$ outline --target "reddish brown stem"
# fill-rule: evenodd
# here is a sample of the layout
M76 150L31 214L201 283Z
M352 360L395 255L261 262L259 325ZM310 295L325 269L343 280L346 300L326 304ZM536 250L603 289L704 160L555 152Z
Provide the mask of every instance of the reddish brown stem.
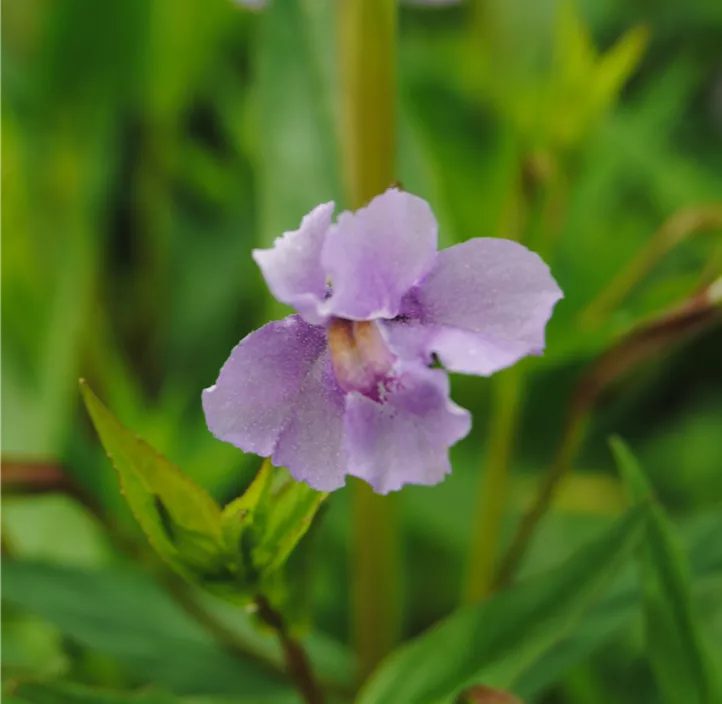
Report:
M323 695L319 684L315 678L309 661L303 648L289 633L282 615L272 607L265 597L260 596L256 599L257 613L262 621L276 632L281 644L289 678L293 681L307 704L323 704Z

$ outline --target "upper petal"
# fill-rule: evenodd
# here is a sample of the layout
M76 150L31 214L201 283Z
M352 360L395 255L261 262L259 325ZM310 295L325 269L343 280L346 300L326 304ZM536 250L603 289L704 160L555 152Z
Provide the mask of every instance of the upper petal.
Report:
M291 316L283 320L270 323L245 337L234 349L221 370L217 383L203 392L202 401L208 427L217 438L235 445L245 451L267 456L272 455L280 435L297 403L305 382L326 347L325 331L321 328L309 325L298 316Z
M344 212L330 229L323 247L321 259L325 271L331 279L333 294L324 304L324 311L337 317L355 320L391 318L398 314L402 297L429 269L433 263L437 242L437 224L429 206L423 199L392 188L372 200L368 206L354 213Z
M318 206L304 217L298 230L287 232L281 237L276 239L272 249L257 249L253 251L253 256L260 268L271 292L280 301L292 306L310 323L318 324L324 321L318 309L324 299L326 291L326 277L321 265L321 252L330 226L335 203L331 202Z
M419 309L419 321L427 327L425 334L388 323L395 328L389 333L390 345L394 348L393 337L397 336L397 346L402 341L409 345L409 335L420 341L419 354L436 353L449 370L465 373L487 375L511 365L526 355L542 353L545 342L545 327L555 305L563 296L547 266L537 255L516 242L502 239L481 238L471 240L438 253L433 268L415 291L415 301Z
M359 393L352 393L347 396L345 424L348 473L366 480L379 494L400 489L405 484L431 485L440 482L450 470L448 448L469 433L471 425L470 414L450 400L448 378L443 370L428 368L420 364L400 364L398 384L380 404Z

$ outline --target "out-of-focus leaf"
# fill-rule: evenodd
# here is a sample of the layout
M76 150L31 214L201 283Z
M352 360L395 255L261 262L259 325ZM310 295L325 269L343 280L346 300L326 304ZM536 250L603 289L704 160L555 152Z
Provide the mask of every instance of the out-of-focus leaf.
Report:
M456 704L523 704L520 699L509 693L499 690L486 687L482 685L473 687L462 693L458 698Z
M12 546L13 557L26 559L56 562L71 565L92 567L107 563L111 553L107 539L101 528L81 505L66 495L58 494L13 497L10 491L4 488L3 506L3 534Z
M129 692L114 691L65 682L39 682L21 681L10 683L5 689L6 694L12 692L10 697L4 696L3 701L20 704L296 704L298 700L297 696L290 692L286 695L225 697L205 696L180 697L155 687Z
M195 484L178 469L141 439L124 428L83 381L81 386L85 403L102 442L118 473L123 493L130 507L153 547L171 566L191 580L226 568L227 555L224 550L221 532L221 510L202 488Z
M470 685L479 683L513 690L516 683L532 665L560 640L568 629L576 623L584 611L626 558L638 540L648 508L641 506L630 512L601 536L586 546L556 569L529 580L478 605L462 609L419 638L395 653L380 667L363 690L359 700L360 704L382 704L388 702L448 702Z
M38 682L21 682L7 686L5 691L10 693L20 702L26 702L30 704L178 704L182 701L169 693L156 689L134 692L116 692L63 682L44 683Z
M654 503L648 517L646 535L640 554L643 576L644 607L647 639L647 650L663 699L671 703L684 701L693 704L713 704L722 698L722 689L713 674L710 656L691 597L689 566L674 530L661 505ZM634 503L638 504L648 500L653 491L631 451L619 438L612 438L611 445L619 469L627 484Z
M617 41L615 45L602 55L596 65L594 82L591 87L590 106L590 117L592 118L607 108L616 97L623 86L638 66L649 38L649 31L643 27L635 27L630 30Z
M623 628L632 622L641 605L641 596L635 575L631 569L618 577L614 589L585 615L573 632L568 633L557 645L546 653L521 679L516 690L523 698L533 698L555 682L569 669L590 655ZM678 527L693 570L694 584L699 590L722 575L722 543L718 538L722 529L722 512L718 511L686 521Z
M272 2L263 14L258 59L259 141L258 167L260 198L261 242L265 247L285 231L297 228L303 215L320 203L338 199L338 172L334 139L335 132L329 111L328 86L324 86L325 76L318 69L319 65L311 43L313 35L309 23L325 19L303 9L301 0L285 0L281 2Z
M568 1L560 3L556 21L554 69L549 78L549 92L544 103L545 134L539 136L563 148L578 146L585 132L609 108L624 84L638 65L648 38L648 32L640 27L631 30L603 55L599 56L575 3Z
M2 640L2 661L3 679L13 676L56 677L64 675L69 668L69 659L63 649L63 636L53 625L42 619L28 613L19 613L13 608L4 608L1 634Z
M111 656L127 667L130 673L141 682L153 683L181 694L209 694L230 695L242 692L248 696L283 696L288 689L271 670L253 659L256 649L249 643L249 662L232 657L209 634L193 621L144 574L117 570L87 571L35 563L4 561L2 573L2 595L5 603L45 619L55 625L69 638L90 649Z
M221 0L187 0L181 4L168 0L155 0L147 6L146 14L148 35L144 47L143 77L147 105L154 118L164 121L177 118L182 112L197 90L202 77L223 44L222 40L225 33L242 20L242 14L234 12L232 3Z

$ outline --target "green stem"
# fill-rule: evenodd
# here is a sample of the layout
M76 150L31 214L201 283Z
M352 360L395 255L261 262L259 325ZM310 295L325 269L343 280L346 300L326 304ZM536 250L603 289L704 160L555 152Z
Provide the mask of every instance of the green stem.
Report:
M645 246L619 272L595 298L580 315L580 323L586 327L591 327L604 321L608 315L654 267L669 251L696 234L708 230L719 230L722 226L722 209L718 206L707 206L688 209L677 212L665 222L648 240Z
M372 198L387 189L395 180L396 144L396 3L392 0L344 0L339 7L340 33L340 55L342 70L342 142L347 193L350 207L357 208L363 206Z
M490 594L498 550L501 542L502 521L507 500L509 468L518 419L522 374L517 366L497 375L493 380L494 412L489 434L489 451L483 478L480 484L480 494L477 502L476 521L467 568L467 581L464 598L467 603L479 601Z
M358 481L353 483L352 494L353 553L351 571L352 585L352 626L358 662L360 680L365 679L398 642L400 627L400 593L399 544L396 512L393 498L375 494L366 483Z
M506 554L502 560L498 571L492 585L493 590L505 588L511 584L515 574L529 546L539 524L553 502L557 490L572 468L572 464L583 439L590 410L588 407L582 411L571 415L564 430L554 458L548 472L544 477L534 502L522 519Z
M339 56L342 69L342 141L347 202L350 207L358 209L395 182L396 140L396 0L345 0L339 6ZM366 483L355 482L352 488L353 553L352 558L352 627L361 679L365 678L397 643L400 627L398 533L393 498L375 495Z
M323 704L324 698L322 690L313 673L308 656L298 641L292 637L288 630L287 625L281 614L273 608L265 597L259 596L256 600L259 618L275 631L281 645L288 675L294 683L307 704Z

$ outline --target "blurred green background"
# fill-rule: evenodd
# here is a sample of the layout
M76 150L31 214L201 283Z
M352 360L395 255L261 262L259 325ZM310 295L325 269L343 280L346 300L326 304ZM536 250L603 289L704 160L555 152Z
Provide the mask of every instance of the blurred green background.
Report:
M187 695L259 694L281 702L287 691L231 659L157 584L120 546L144 544L120 499L116 479L79 402L77 379L84 376L118 417L224 502L242 491L261 462L215 440L205 428L200 399L238 339L283 311L271 298L249 253L297 224L315 204L333 199L342 207L338 106L340 90L333 0L275 1L265 12L251 12L227 0L4 0L2 29L2 245L2 357L3 549L9 560L3 570L3 671L6 677L40 676L123 689L150 683ZM514 383L520 399L508 438L512 474L503 535L510 534L559 446L574 390L607 351L694 298L722 274L722 4L714 0L581 0L576 3L485 0L441 8L400 6L398 78L398 178L406 189L428 199L440 221L442 247L478 236L516 237L545 257L565 294L549 326L546 355L520 363ZM704 605L705 627L722 644L722 576L708 569L710 545L694 539L722 502L722 330L715 315L671 332L641 355L627 349L589 405L586 438L523 567L529 573L554 564L622 511L626 503L606 444L615 431L633 446L693 552L696 592ZM440 487L405 489L398 498L402 524L405 634L416 634L458 604L479 505L480 482L495 445L489 439L507 392L503 380L454 378L454 399L474 413L474 430L453 452L454 472ZM657 702L643 650L638 619L629 608L609 616L605 630L590 622L568 661L530 688L538 702ZM307 625L313 657L342 681L350 679L347 557L349 499L345 490L334 493L308 539L299 622ZM223 612L223 619L262 659L279 661L272 637L254 632L245 615ZM111 517L122 539L110 539L98 516Z

